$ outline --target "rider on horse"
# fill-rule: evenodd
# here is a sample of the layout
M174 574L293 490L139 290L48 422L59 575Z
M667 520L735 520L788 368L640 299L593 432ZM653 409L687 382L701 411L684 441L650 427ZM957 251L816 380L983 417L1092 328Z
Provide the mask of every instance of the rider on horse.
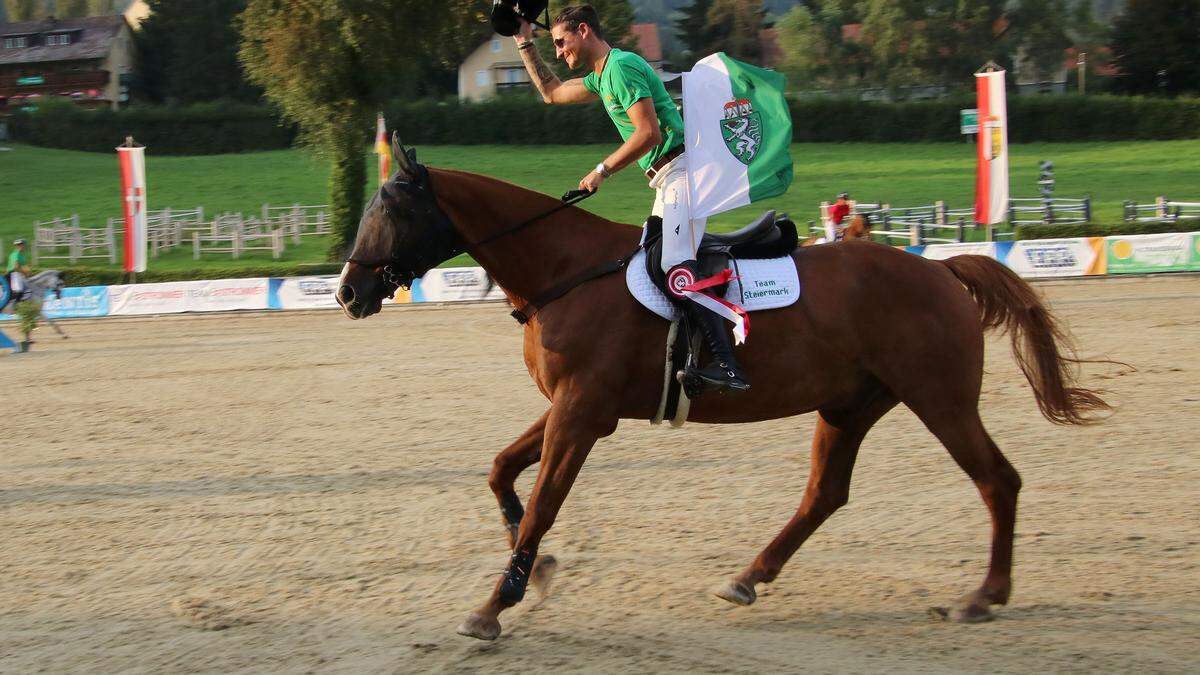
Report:
M25 251L26 241L19 238L13 241L14 249L8 257L6 268L6 277L11 294L11 301L15 303L22 299L26 289L26 277L31 274L28 264L28 257Z
M705 232L706 218L691 218L682 117L658 76L640 55L611 47L605 39L596 11L589 5L565 7L549 26L557 57L573 69L585 67L590 71L585 77L560 81L541 59L534 44L532 26L522 18L515 41L533 83L546 103L555 104L601 101L625 142L580 181L579 187L595 193L606 178L636 161L649 180L649 186L656 191L652 214L662 219L662 264L669 296L705 334L714 357L713 363L690 373L715 390L738 392L749 388L736 359L722 318L688 298L683 291L699 279L696 251Z

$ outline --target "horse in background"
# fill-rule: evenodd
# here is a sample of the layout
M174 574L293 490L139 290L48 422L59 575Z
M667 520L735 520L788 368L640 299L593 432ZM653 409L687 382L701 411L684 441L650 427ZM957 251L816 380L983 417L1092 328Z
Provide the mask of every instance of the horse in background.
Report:
M0 306L0 313L7 311L15 311L16 306L21 302L37 301L39 305L39 320L44 321L54 329L56 333L65 339L69 337L56 322L45 314L43 300L47 295L52 293L56 299L61 299L63 289L66 287L65 276L60 270L44 270L25 279L25 288L19 296L11 293L11 289L5 289L10 291L8 301L4 306Z
M852 219L849 225L840 229L840 238L835 241L843 241L859 239L871 240L872 231L869 217L864 214L856 214ZM809 236L799 243L799 247L808 247L829 242L823 235Z

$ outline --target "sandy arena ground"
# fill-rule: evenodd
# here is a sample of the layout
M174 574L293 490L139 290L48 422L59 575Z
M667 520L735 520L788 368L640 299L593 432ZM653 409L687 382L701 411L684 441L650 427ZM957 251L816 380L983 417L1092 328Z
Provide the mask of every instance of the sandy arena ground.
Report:
M0 357L6 402L0 484L0 672L61 671L114 672L557 672L573 670L691 672L1197 672L1200 646L1200 276L1058 282L1039 285L1073 329L1085 355L1107 355L1138 367L1091 366L1084 384L1107 388L1120 411L1106 424L1089 428L1056 428L1041 418L1003 338L990 338L982 410L989 430L1024 478L1018 525L1014 597L992 623L966 626L943 622L932 611L978 585L988 556L989 520L974 487L906 408L894 411L866 438L849 506L830 519L751 608L737 608L708 594L723 578L745 566L795 510L806 480L813 415L749 426L657 428L632 420L596 447L544 548L562 561L551 596L505 613L502 639L490 645L454 635L455 625L485 597L507 557L497 509L484 481L493 456L546 408L520 362L520 332L502 305L390 308L368 321L352 322L335 312L104 320L68 323L69 342L42 329L34 354ZM518 485L527 496L533 472Z

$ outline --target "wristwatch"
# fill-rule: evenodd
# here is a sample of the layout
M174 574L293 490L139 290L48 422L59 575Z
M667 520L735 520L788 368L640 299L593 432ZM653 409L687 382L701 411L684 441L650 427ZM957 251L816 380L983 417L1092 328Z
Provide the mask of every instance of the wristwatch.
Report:
M606 166L602 161L595 167L594 172L600 175L605 178L611 177L612 173Z

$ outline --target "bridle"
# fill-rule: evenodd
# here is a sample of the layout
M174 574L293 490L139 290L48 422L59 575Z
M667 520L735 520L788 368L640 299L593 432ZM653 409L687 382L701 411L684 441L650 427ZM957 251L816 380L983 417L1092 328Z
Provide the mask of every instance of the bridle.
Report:
M401 180L398 176L381 187L381 202L386 217L396 233L390 258L368 262L348 256L346 262L377 269L391 296L400 288L409 289L414 281L438 265L465 252L473 252L484 245L516 232L531 224L578 203L594 193L584 190L574 190L563 195L561 204L475 242L464 242L450 219L436 202L430 175L425 165L415 164L415 176L410 180ZM426 216L432 230L420 239L415 247L403 247L397 215L389 204L388 186L399 188L412 198L416 205L414 211Z

